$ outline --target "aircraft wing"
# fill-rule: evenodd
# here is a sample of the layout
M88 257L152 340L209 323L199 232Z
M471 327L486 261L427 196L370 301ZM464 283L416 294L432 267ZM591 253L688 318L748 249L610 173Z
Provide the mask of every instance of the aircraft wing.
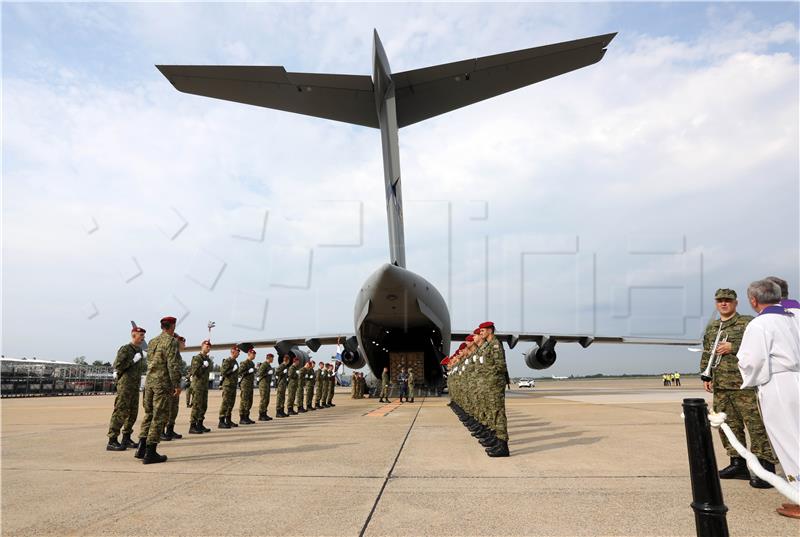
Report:
M538 82L596 63L602 59L611 40L615 37L616 32L587 38L461 61L392 74L395 90L398 126L402 127Z
M699 340L691 340L664 338L651 338L604 336L547 334L539 333L520 333L516 334L497 332L496 337L513 349L518 342L531 342L541 346L546 339L552 339L557 342L578 343L584 348L594 343L617 344L658 345L687 346L700 344ZM473 332L451 332L451 341L462 341Z
M283 346L289 347L298 346L305 346L315 352L323 345L334 345L338 343L344 344L345 340L352 336L352 334L343 334L339 335L333 335L309 337L294 337L270 339L265 340L218 343L213 343L210 350L223 350L230 349L234 344L238 344L246 342L251 344L256 348L273 348L280 343ZM192 352L200 350L200 345L187 346L186 350Z
M379 128L371 77L363 75L288 73L283 66L216 66L156 65L159 70L177 90L186 93L291 112L364 126Z

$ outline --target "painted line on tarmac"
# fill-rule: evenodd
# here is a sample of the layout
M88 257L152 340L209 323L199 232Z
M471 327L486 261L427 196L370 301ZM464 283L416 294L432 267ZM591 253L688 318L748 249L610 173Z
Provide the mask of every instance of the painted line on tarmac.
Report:
M403 440L391 467L385 477L384 481L366 520L359 534L359 537L363 537L373 516L379 502L397 463L412 429L418 417L424 402L426 401L424 396L419 406Z

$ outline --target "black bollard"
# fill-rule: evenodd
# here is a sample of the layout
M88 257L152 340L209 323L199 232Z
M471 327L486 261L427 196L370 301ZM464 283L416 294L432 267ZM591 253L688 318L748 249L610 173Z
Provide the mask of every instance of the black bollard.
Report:
M728 537L729 533L726 518L728 508L724 505L713 445L707 405L704 399L692 398L682 400L688 452L693 500L691 504L695 514L696 531L697 537Z

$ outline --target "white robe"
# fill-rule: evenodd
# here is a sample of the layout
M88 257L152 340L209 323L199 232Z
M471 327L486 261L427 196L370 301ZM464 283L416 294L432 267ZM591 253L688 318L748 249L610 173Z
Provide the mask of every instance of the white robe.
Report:
M752 320L746 327L738 353L739 367L743 380L742 388L757 386L759 404L767 434L789 482L800 490L800 333L796 320L793 316L778 314L763 314Z

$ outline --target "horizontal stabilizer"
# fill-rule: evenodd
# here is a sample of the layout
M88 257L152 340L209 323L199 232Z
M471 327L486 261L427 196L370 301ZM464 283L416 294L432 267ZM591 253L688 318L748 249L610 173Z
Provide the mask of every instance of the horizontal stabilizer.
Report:
M181 92L247 104L376 128L378 124L374 100L372 79L368 76L356 75L291 73L280 66L214 66L160 65L156 67Z

